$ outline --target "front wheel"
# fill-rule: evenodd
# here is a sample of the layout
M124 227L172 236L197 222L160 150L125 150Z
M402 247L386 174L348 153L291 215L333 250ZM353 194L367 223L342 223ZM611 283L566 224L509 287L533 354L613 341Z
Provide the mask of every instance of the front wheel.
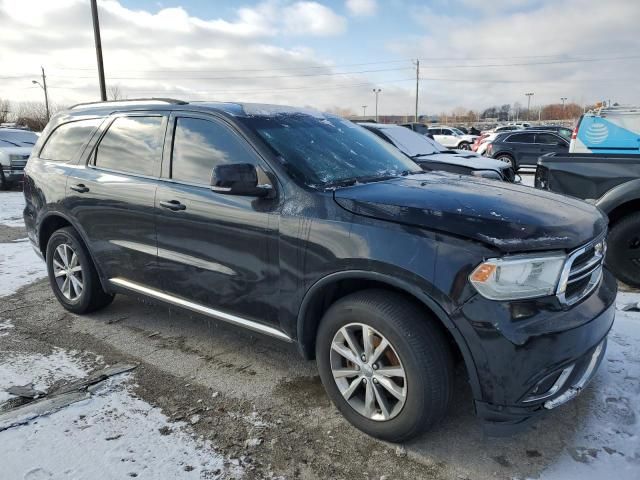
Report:
M46 260L48 275L51 287L58 300L64 308L74 313L82 314L97 310L106 306L113 300L114 296L103 291L95 268L88 252L82 240L72 227L66 227L54 232L47 243Z
M461 142L458 147L458 149L463 150L471 150L471 147L469 143L465 142Z
M400 294L381 290L367 290L346 296L331 306L321 321L316 342L316 353L319 372L324 386L332 401L350 423L371 436L394 442L405 441L427 430L444 417L450 401L452 389L452 358L447 341L440 328L419 306Z
M624 217L612 226L607 240L608 246L606 260L607 265L618 279L627 284L636 288L640 288L640 212Z

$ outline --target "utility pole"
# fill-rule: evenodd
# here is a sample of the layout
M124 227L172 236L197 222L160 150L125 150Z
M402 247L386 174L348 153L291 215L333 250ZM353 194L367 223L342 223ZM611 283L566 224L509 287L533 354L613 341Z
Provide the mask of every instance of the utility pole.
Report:
M419 59L416 59L415 66L416 64L416 83L415 104L415 121L417 124L418 120L418 114L419 92L419 82L420 68L420 64Z
M373 91L375 95L375 118L376 124L378 121L378 98L379 94L382 90L379 88L374 88Z
M103 101L107 100L104 72L102 50L100 31L97 6L97 0L91 0L91 6L94 35L96 53L98 69L101 99Z
M562 115L563 121L566 117L565 112L565 102L567 99L567 97L561 97L562 105Z
M366 111L367 105L362 105L363 113L363 119L366 118Z
M50 117L50 112L48 98L48 93L46 81L46 77L45 72L43 67L41 65L42 79L42 83L39 82L35 80L32 80L32 83L38 85L43 89L45 98L46 116L47 122L49 121Z
M530 107L531 97L535 94L532 92L528 93L525 93L525 97L526 95L528 99L527 110L527 119L530 120Z

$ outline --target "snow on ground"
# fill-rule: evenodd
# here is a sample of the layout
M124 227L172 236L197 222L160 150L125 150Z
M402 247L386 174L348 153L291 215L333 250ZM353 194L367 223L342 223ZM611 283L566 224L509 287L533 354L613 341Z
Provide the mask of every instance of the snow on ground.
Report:
M34 281L47 275L45 263L35 252L26 238L12 242L4 243L0 243L0 296L12 294L20 288Z
M23 192L3 192L0 198L0 225L4 225L12 227L24 227L23 212L25 204Z
M221 455L215 452L209 442L194 438L185 428L185 423L170 423L161 410L132 395L128 381L130 375L123 375L111 379L89 399L73 404L51 415L40 417L26 424L0 432L0 442L2 446L2 478L28 479L63 478L80 478L103 479L136 477L141 478L217 478L223 469L224 461ZM33 384L36 389L45 390L58 380L72 380L84 377L90 372L88 356L56 349L50 355L13 353L0 358L0 390L15 385ZM11 396L2 390L0 394L0 408Z
M541 480L600 480L614 477L618 479L640 479L640 312L627 312L620 310L623 305L640 301L640 293L628 293L620 292L617 301L618 309L614 326L609 336L606 356L590 387L595 393L591 410L584 426L577 432L573 446L569 446L556 462L542 473Z

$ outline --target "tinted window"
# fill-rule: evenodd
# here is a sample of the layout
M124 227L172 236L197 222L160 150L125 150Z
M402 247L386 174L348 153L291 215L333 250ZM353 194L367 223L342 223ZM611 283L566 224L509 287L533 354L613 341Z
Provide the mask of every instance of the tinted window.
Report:
M428 129L423 125L416 125L415 131L421 134L424 134L428 132Z
M440 135L441 133L441 129L437 129L433 128L435 129L429 129L429 133L433 135Z
M40 153L39 157L46 160L63 161L69 161L75 158L81 149L89 140L92 134L102 121L102 119L94 119L90 120L83 120L64 124L55 129L49 137Z
M237 163L255 163L255 156L246 144L246 142L225 126L208 120L187 117L177 119L173 145L172 164L172 178L181 181L209 185L213 168L219 164Z
M420 172L421 168L395 148L365 129L349 121L329 115L296 113L243 116L243 121L263 139L275 152L291 176L308 185L322 187L335 182L365 178L381 178L400 175L406 172Z
M442 129L441 131L441 135L453 135L453 132L451 130L447 129Z
M532 133L520 133L518 134L514 134L509 136L506 140L506 142L511 143L534 143L534 134Z
M96 154L95 165L99 167L131 173L146 175L153 175L161 156L164 129L162 129L163 117L157 117L118 117L111 125L98 146Z
M552 144L555 145L562 140L560 138L554 135L546 133L538 133L540 134L536 134L536 143L548 144Z

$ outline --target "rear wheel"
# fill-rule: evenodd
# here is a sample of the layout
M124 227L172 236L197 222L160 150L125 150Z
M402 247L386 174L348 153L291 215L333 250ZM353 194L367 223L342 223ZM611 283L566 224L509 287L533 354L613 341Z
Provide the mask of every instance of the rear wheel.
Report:
M633 287L640 288L640 212L638 212L624 217L613 225L611 229L607 240L608 244L606 263L617 278L623 282Z
M55 295L64 308L72 312L80 314L97 310L109 304L113 300L114 296L103 291L95 268L88 252L83 242L75 230L71 227L66 227L54 232L47 243L46 259L49 281Z
M437 324L418 306L400 294L381 290L368 290L346 296L331 306L321 321L316 342L316 353L319 372L326 390L333 402L349 422L369 435L389 441L404 441L425 431L444 417L450 401L452 386L452 360L447 341Z

